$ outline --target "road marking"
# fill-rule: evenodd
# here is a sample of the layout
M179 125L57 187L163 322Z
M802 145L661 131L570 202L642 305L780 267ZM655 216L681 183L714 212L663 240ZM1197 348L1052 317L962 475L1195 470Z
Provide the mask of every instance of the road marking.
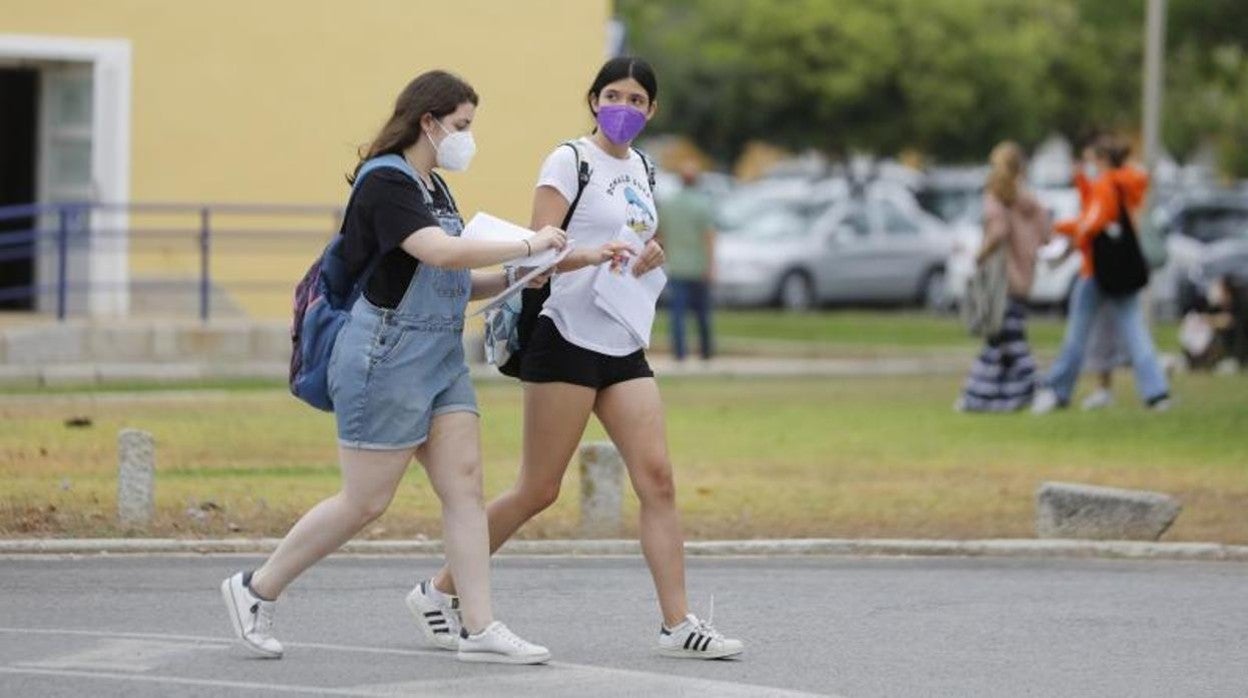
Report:
M469 679L433 679L384 684L362 685L353 688L378 696L442 695L457 696L506 696L510 698L547 698L553 695L566 695L573 691L578 695L589 696L619 695L624 689L630 695L705 695L720 698L753 698L757 697L800 698L821 695L769 687L667 674L550 662L549 669L530 667L516 673L473 676Z
M374 696L378 694L363 693L350 689L338 689L330 687L288 685L253 682L245 682L133 674L112 673L108 672L8 667L0 667L0 674L27 675L112 680L189 686L238 689L319 695L356 696Z
M0 627L0 633L23 634L59 635L106 638L123 638L184 641L228 646L237 644L237 640L218 637L152 633L96 631L73 629L52 629ZM454 656L453 653L442 650L405 649L357 646L320 643L283 642L283 646L335 651L406 656Z
M75 669L138 672L150 671L176 658L186 656L203 649L222 651L226 647L214 646L207 647L202 643L175 642L128 638L112 638L101 641L96 647L64 655L41 660L21 662L17 666L50 669Z
M191 678L77 669L71 667L94 666L75 663L93 657L117 656L119 644L115 642L108 646L45 662L28 662L18 666L0 667L0 673L123 680L179 685L351 696L384 696L434 692L465 695L484 695L491 691L516 698L548 696L558 689L575 688L580 695L616 693L625 685L631 690L685 694L694 692L730 698L750 696L775 696L779 698L800 698L822 695L769 687L651 672L560 662L548 662L548 668L526 667L515 673L500 675L483 674L460 680L440 679L335 688ZM0 633L31 635L71 636L142 641L148 641L154 657L159 646L171 652L176 645L179 652L198 649L220 649L235 644L235 640L218 637L172 634L36 628L0 627ZM442 650L417 650L320 643L284 642L287 647L356 653L403 656L431 656L454 661L455 653ZM113 665L102 669L124 668Z

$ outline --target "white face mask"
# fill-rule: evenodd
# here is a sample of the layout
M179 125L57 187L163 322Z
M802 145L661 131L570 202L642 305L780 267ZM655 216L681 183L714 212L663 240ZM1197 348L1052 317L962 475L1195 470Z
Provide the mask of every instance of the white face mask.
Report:
M462 171L467 169L476 152L476 146L475 141L470 131L449 131L439 120L438 125L447 135L439 144L430 136L431 141L435 147L437 166L450 171Z

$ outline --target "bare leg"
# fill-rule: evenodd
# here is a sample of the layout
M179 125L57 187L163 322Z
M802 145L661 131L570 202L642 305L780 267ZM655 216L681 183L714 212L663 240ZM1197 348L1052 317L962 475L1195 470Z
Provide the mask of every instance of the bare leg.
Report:
M275 551L253 575L251 581L253 591L266 599L275 600L293 580L314 564L342 546L383 513L388 506L413 455L412 449L393 451L360 450L340 447L342 488L340 492L314 506L291 529Z
M619 383L599 392L595 412L622 455L640 503L640 543L654 581L664 621L670 628L682 622L688 612L685 579L684 542L676 501L672 467L667 448L664 412L657 384L652 377Z
M527 521L553 503L558 497L562 478L584 431L593 407L596 392L592 388L563 383L525 383L523 456L519 476L515 485L488 504L487 511L489 524L490 552L495 551ZM445 566L434 578L434 587L446 593L455 593L458 586L449 569Z
M462 588L460 608L464 627L471 633L478 633L493 621L490 591L489 540L483 499L479 420L477 415L467 412L455 412L433 418L429 439L416 453L426 470L430 481L442 504L444 549L447 561L461 583Z

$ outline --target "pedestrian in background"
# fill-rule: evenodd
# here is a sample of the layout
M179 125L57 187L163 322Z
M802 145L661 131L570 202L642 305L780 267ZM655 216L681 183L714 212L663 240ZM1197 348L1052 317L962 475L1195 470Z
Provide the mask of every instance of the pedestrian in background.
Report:
M713 356L711 313L711 288L714 281L714 255L716 234L711 204L708 196L697 188L702 166L691 157L680 163L679 171L683 188L658 204L662 225L657 236L667 255L666 269L669 279L672 350L677 361L683 361L687 354L684 323L687 311L692 310L697 324L701 359L708 362Z
M1007 282L1005 315L999 331L988 336L955 407L958 411L981 412L1006 412L1019 410L1031 403L1035 390L1036 365L1027 342L1025 324L1025 302L1033 283L1037 251L1050 237L1050 222L1046 210L1025 186L1025 158L1022 148L1014 142L1006 141L996 146L990 154L990 171L985 185L983 242L976 258L977 267L990 263L997 254L1003 256Z
M1102 307L1109 307L1120 337L1127 348L1136 377L1136 389L1149 409L1164 411L1170 407L1169 387L1143 316L1139 289L1126 292L1103 288L1110 276L1127 270L1111 267L1108 259L1096 259L1093 252L1098 236L1109 235L1112 243L1119 236L1135 234L1131 227L1131 213L1141 206L1148 186L1148 175L1141 170L1125 165L1130 148L1113 136L1101 136L1093 146L1092 179L1083 210L1078 218L1061 222L1055 227L1058 233L1071 237L1082 258L1082 267L1072 295L1066 332L1059 356L1044 380L1044 387L1038 392L1032 407L1033 414L1044 414L1068 405L1083 363L1093 321ZM1136 264L1147 269L1141 254Z

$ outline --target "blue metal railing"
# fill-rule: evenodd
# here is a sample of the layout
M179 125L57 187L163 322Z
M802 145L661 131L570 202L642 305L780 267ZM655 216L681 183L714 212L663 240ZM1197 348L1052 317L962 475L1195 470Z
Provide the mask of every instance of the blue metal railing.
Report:
M33 303L47 292L55 293L55 315L61 320L68 318L71 294L107 290L104 284L76 278L70 260L75 244L90 247L97 242L150 239L182 239L197 244L198 264L198 316L206 322L212 316L212 270L214 238L228 236L257 244L265 240L304 243L310 240L323 240L338 230L343 213L341 206L255 204L66 202L62 203L0 206L0 229L0 245L0 264L30 260L32 284L8 283L0 278L0 302L26 301ZM130 222L136 217L183 217L194 221L193 225L141 227L129 222L122 228L107 228L97 222L95 214L126 214ZM231 288L286 288L289 284L269 281L232 282ZM324 226L290 228L275 224L299 220L324 220ZM261 219L263 224L224 226L220 223L230 218ZM55 255L55 267L37 258L51 249ZM48 268L54 268L51 280L44 278Z

